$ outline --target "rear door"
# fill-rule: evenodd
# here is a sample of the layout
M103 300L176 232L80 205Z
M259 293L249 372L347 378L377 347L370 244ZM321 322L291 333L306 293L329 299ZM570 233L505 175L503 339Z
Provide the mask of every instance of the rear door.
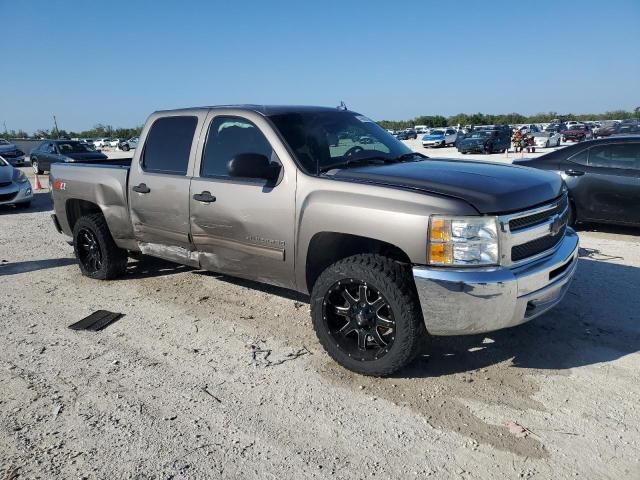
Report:
M200 253L200 264L210 270L286 287L294 287L294 245L296 169L290 164L286 149L265 118L253 112L237 111L213 111L208 120L198 156L198 162L191 184L191 232L195 246ZM227 168L228 162L235 156L244 153L254 153L262 155L283 166L278 182L247 178L230 177ZM209 200L200 201L203 197Z
M588 163L584 177L581 181L585 196L583 200L587 205L588 218L595 220L631 223L640 223L640 170L639 166L640 158L640 142L622 142L595 146L590 148L588 154Z
M190 240L189 207L189 191L198 134L206 116L206 110L170 115L157 115L147 120L148 130L144 136L144 145L140 154L137 153L131 166L128 187L129 206L135 237L141 246L143 253L176 260L175 252L191 251L193 246ZM182 250L172 250L166 247L177 247ZM190 263L178 258L184 263Z

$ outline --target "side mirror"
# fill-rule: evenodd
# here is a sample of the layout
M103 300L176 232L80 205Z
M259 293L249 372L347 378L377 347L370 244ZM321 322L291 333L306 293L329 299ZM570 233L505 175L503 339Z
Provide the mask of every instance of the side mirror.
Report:
M245 153L234 156L228 163L228 174L233 177L256 178L274 181L278 178L280 171L280 165L272 164L266 156L254 153Z

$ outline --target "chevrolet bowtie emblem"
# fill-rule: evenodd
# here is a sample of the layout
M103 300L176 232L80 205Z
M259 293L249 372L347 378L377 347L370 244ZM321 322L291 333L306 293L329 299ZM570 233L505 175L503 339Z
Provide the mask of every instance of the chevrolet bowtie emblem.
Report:
M555 216L554 214L553 220L550 225L550 232L551 236L555 236L559 234L562 229L563 223L561 216L556 214Z

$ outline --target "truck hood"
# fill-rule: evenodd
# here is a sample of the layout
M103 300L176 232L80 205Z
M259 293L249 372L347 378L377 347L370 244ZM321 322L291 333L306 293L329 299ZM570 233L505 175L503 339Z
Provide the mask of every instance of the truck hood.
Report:
M440 159L430 159L418 162L407 162L388 165L370 166L337 170L332 176L337 179L412 189L453 197L466 201L482 214L501 213L523 210L552 200L562 193L563 183L561 177L554 173L530 168L481 162L475 162Z
M79 161L98 160L104 160L108 158L106 155L100 152L88 152L84 153L73 153L65 154L65 156Z
M443 134L428 134L430 135L425 135L423 138L423 140L435 140L444 139L445 135Z
M18 150L17 149L16 145L12 144L7 144L9 145L0 145L0 152L4 152L8 151L12 152L16 150Z
M570 135L585 134L586 132L582 130L576 129L569 129L571 130L566 130L562 132L565 135Z

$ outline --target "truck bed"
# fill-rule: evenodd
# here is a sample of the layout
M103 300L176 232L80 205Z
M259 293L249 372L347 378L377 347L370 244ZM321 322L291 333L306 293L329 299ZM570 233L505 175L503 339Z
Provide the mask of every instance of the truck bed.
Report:
M52 163L50 174L50 182L55 214L64 233L68 236L72 235L74 217L71 213L80 208L87 209L91 205L103 213L115 242L122 248L131 249L136 245L134 241L133 229L128 210L128 197L127 188L131 158L81 163Z

